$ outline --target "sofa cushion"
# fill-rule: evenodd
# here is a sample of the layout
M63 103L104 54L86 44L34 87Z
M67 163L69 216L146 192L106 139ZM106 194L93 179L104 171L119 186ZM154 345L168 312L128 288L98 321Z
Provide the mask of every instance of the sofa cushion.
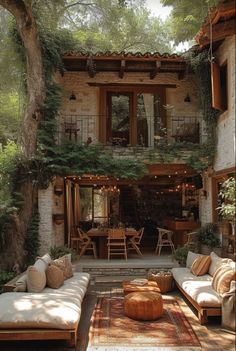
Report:
M28 292L33 292L37 293L42 291L46 285L46 276L45 272L47 268L49 263L51 262L51 258L49 254L45 254L44 256L38 258L34 264L33 266L29 266L27 269L26 275L27 287Z
M190 269L192 265L196 258L200 257L202 255L192 252L193 251L189 251L187 257L186 263L186 267Z
M50 262L51 265L55 265L56 266L62 270L64 274L64 278L67 279L73 276L73 272L72 265L69 259L68 255L66 255Z
M207 273L210 265L211 260L210 256L203 255L195 259L192 265L190 270L193 275L199 276L203 275Z
M215 271L212 281L212 286L215 291L221 295L222 295L230 290L230 286L232 281L236 279L236 274L235 270L232 269L230 265L226 264L225 264L221 266Z
M72 329L76 327L80 319L81 311L81 303L86 292L90 277L88 273L75 273L73 277L65 281L65 283L58 289L45 288L42 293L5 293L0 296L0 329L7 328L39 328Z
M64 274L62 270L56 266L52 265L49 265L46 271L46 285L51 288L56 289L57 289L63 284L64 280Z
M200 276L196 276L192 274L188 268L174 268L171 270L175 280L182 289L194 300L202 307L217 307L221 306L222 299L216 291L212 287L212 277L208 274Z
M14 291L17 292L23 292L27 291L27 275L26 273L24 274L20 277L18 278L14 284L15 286Z
M29 266L27 269L27 288L28 292L31 292L38 293L42 291L46 285L46 273L39 270L34 266Z
M212 251L210 255L211 259L211 262L209 267L209 271L208 271L211 276L213 276L215 272L221 265L229 262L229 259L227 258L222 258L218 256L218 255L213 252Z

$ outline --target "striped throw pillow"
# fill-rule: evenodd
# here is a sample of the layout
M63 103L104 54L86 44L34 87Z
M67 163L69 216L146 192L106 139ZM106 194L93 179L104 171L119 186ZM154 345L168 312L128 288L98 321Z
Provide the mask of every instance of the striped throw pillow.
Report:
M211 260L210 256L202 255L195 259L191 267L191 273L197 276L199 276L203 275L207 273L211 262Z
M233 270L231 266L227 264L225 264L223 265L217 269L213 276L212 282L212 286L215 291L221 295L229 291L230 289L231 281L235 280L236 278L236 274L235 270Z

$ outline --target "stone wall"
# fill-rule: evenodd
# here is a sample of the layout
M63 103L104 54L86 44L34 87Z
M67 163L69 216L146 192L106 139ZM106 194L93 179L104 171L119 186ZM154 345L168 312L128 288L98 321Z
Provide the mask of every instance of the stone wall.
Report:
M63 77L57 75L57 82L64 88L63 97L62 108L60 112L61 116L60 120L61 130L64 122L63 116L85 116L94 116L95 120L95 124L89 134L93 141L97 141L98 131L99 97L100 87L93 86L89 86L90 83L123 84L147 84L151 85L158 84L175 84L177 88L166 88L166 104L174 106L168 113L172 116L201 116L201 111L199 110L198 91L193 74L187 74L183 80L178 79L177 74L171 73L160 73L153 79L151 81L147 73L126 73L123 79L119 78L117 73L111 73L107 72L103 73L98 73L94 78L90 78L87 72L66 72ZM188 92L191 100L190 102L183 102ZM70 100L69 98L72 92L76 95L76 100ZM170 128L170 122L167 127Z

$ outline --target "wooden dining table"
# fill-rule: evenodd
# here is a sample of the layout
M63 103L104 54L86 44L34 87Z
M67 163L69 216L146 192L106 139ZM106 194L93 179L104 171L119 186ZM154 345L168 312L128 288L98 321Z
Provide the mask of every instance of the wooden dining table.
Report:
M98 257L103 259L108 257L107 242L108 233L109 229L113 229L111 228L91 228L87 233L87 235L95 240L97 245L97 249ZM137 231L133 228L125 228L125 234L127 237L131 237L137 234Z

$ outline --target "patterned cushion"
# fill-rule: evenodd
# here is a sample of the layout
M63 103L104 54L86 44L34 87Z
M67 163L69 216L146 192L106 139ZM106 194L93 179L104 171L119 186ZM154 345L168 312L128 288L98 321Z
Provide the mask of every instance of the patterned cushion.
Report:
M64 280L64 274L62 270L56 266L54 265L49 265L46 271L46 285L51 288L53 289L57 289L63 284Z
M65 255L51 262L50 264L56 266L62 270L64 274L64 278L67 279L73 276L73 273L72 266L69 259L68 255Z
M195 259L191 267L191 273L197 276L199 276L203 275L207 273L210 265L211 260L210 256L203 255Z
M236 279L236 273L229 264L224 264L215 271L212 281L212 285L213 289L221 295L229 291L231 282Z

